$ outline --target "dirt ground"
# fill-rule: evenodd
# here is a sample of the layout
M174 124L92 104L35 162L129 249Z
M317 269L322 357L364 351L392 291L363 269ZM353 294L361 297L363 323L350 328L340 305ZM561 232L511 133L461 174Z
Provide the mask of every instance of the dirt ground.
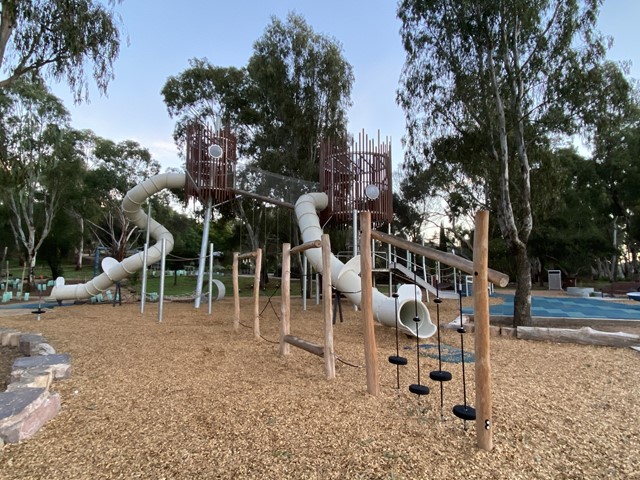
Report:
M510 338L491 337L494 451L486 452L476 448L475 422L464 423L450 413L453 405L464 403L461 363L442 363L454 376L444 387L443 420L440 413L440 386L427 379L429 371L438 369L438 359L420 355L421 383L430 385L431 393L420 400L407 391L409 383L416 383L416 341L400 335L400 352L410 363L400 369L400 392L396 390L396 369L386 359L397 352L395 329L376 326L381 392L376 398L367 394L360 313L343 307L344 321L334 326L335 350L340 360L337 364L337 379L326 381L322 359L294 348L288 357L277 356L279 297L261 300L261 340L252 338L252 299L242 299L240 332L232 331L233 303L229 298L214 304L213 316L186 303L166 303L163 323L157 323L157 304L149 304L143 316L137 304L72 306L52 309L37 323L32 315L1 316L0 325L45 335L57 351L72 354L73 377L53 385L62 397L62 411L29 440L0 449L0 478L13 479L257 479L640 479L640 424L636 419L640 388L640 353L627 349L523 341ZM305 313L296 299L292 301L292 334L318 342L322 337L322 308L313 304ZM474 363L465 364L468 403L474 405ZM448 323L458 315L455 302L445 301L441 308L441 323ZM441 337L447 351L460 346L460 334L442 330ZM473 333L465 335L465 350L473 352ZM437 320L434 304L429 304L433 323ZM436 335L426 342L435 345Z

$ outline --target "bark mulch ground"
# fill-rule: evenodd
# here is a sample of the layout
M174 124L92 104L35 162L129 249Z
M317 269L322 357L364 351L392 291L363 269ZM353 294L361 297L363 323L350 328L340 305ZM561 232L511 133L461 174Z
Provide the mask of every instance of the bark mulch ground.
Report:
M149 304L143 316L137 304L57 307L36 323L34 315L12 315L0 317L0 325L45 335L57 351L72 354L73 377L52 387L62 395L62 411L29 440L0 449L0 479L201 479L459 479L640 479L640 425L637 409L640 392L640 354L630 349L532 342L500 337L492 337L494 449L489 453L476 448L475 423L463 423L450 413L453 405L463 403L460 363L444 363L442 368L452 372L453 380L444 385L444 421L440 413L440 387L427 380L429 371L439 368L437 358L420 356L421 382L431 386L431 394L419 400L406 388L417 381L415 340L400 336L401 355L408 356L409 365L400 369L401 392L396 391L396 368L386 361L395 351L395 330L381 326L376 327L382 393L376 398L366 393L360 313L343 306L344 322L334 326L335 348L339 360L336 380L325 381L322 359L293 347L290 357L277 356L279 298L273 297L271 306L262 301L261 340L253 339L251 299L243 299L240 332L232 331L233 302L230 298L214 304L213 316L184 303L166 303L163 323L157 323L157 304ZM322 308L312 304L305 313L295 299L292 303L292 334L318 342L322 337ZM454 302L445 301L441 308L441 321L446 324L458 315ZM467 364L467 401L474 405L474 364ZM442 330L442 340L448 352L459 346L459 334ZM473 352L473 334L465 335L465 347ZM436 352L435 348L423 348L421 354ZM429 305L435 323L435 310Z

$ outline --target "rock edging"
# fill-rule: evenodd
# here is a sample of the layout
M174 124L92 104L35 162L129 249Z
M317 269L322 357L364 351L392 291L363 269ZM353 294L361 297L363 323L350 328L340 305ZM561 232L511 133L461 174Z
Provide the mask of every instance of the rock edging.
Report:
M58 354L42 334L24 333L11 329L0 327L0 345L18 348L23 356L13 362L9 383L6 391L0 394L0 443L17 443L34 435L41 427L58 413L61 407L61 399L59 394L49 389L53 381L69 378L71 374L71 358L69 354Z

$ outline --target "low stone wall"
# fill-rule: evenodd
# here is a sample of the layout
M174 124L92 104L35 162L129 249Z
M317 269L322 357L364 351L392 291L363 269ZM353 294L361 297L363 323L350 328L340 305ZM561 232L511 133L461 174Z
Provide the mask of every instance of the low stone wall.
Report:
M0 327L0 342L1 346L17 348L23 356L13 362L9 383L6 391L0 394L0 443L17 443L34 435L42 426L59 412L61 405L60 395L50 390L52 382L71 376L71 359L69 354L58 354L41 334L25 333Z

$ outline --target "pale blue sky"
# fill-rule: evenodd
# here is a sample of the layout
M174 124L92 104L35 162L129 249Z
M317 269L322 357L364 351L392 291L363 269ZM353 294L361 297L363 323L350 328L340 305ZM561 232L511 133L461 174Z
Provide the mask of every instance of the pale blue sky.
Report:
M188 59L206 57L215 65L240 67L246 65L254 43L263 33L272 15L284 19L289 11L295 11L303 16L315 31L332 37L342 44L345 58L353 65L355 80L352 97L353 106L349 112L349 132L356 134L363 129L371 136L377 136L377 131L392 138L395 168L402 162L401 138L404 134L404 118L402 110L394 102L404 55L399 34L400 23L396 17L396 0L325 0L321 2L314 0L237 0L233 2L218 2L202 0L184 0L180 2L126 0L117 8L130 40L130 46L123 45L115 67L115 78L110 85L107 97L102 97L92 88L90 103L74 106L67 88L57 85L53 92L64 99L71 113L73 127L80 129L90 129L100 136L116 141L131 139L148 148L163 167L182 167L172 137L174 122L168 115L160 91L167 78L188 68ZM640 0L605 0L600 19L600 28L603 34L614 36L614 45L609 56L612 60L630 60L632 64L631 76L640 79L640 59L637 30L640 19Z

